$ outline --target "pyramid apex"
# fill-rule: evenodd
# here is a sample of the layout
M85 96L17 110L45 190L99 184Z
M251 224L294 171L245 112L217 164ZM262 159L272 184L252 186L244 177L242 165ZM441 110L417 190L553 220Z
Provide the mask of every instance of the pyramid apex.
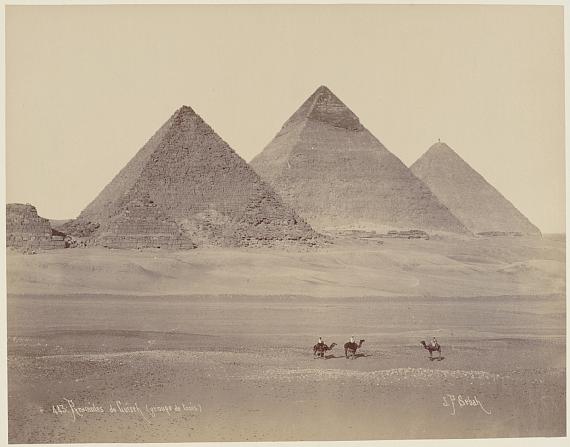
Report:
M199 115L189 106L183 105L177 109L171 117L170 121L176 125L180 125L182 123L186 122L190 122L203 121Z
M177 115L183 114L194 115L196 114L194 110L189 106L185 105L180 106L175 113Z
M332 91L325 85L321 85L316 89L315 93L319 94L322 93L332 94Z
M363 128L357 116L325 85L321 85L315 91L303 104L284 126L285 129L290 123L305 119L316 121L337 127L357 131Z
M439 139L438 140L438 141L431 145L428 150L427 152L442 151L455 153L455 152L447 143L443 142Z
M443 162L450 162L464 164L466 163L448 144L438 139L438 141L432 144L410 167L415 174L417 170L423 170L424 166L433 163L439 164Z

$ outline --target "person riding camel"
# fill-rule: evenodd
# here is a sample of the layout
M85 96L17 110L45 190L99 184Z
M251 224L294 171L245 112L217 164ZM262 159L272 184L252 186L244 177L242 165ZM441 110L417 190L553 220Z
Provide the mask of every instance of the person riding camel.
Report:
M321 347L323 347L325 344L322 339L322 337L319 337L317 345Z
M435 337L434 336L431 342L431 346L434 348L437 348L438 345L439 347L439 345Z
M350 343L355 343L355 341L354 336L351 336L350 339Z

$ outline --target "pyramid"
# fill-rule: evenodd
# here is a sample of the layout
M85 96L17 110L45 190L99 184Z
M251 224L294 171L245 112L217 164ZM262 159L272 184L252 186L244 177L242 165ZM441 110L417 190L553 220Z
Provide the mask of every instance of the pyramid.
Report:
M486 233L516 233L536 235L540 235L540 230L535 226L503 196L452 149L447 144L439 142L431 146L411 167L412 172L426 184L433 192L468 229L477 234Z
M161 247L166 248L192 248L197 245L232 246L270 244L277 241L311 242L318 236L309 225L296 215L264 181L189 107L183 106L164 124L133 158L84 210L76 220L63 226L70 234L86 238L93 244L119 248Z
M329 230L353 228L381 229L418 229L439 232L468 233L466 229L431 192L399 159L385 148L360 122L359 118L326 87L321 85L283 125L281 130L262 152L251 161L251 165L261 177L270 183L286 202L317 230Z

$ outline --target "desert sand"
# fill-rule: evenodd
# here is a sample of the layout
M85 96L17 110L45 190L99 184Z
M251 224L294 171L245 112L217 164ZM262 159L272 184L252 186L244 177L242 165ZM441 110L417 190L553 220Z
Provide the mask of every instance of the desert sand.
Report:
M341 239L320 249L294 250L201 248L185 252L87 249L54 250L31 256L8 254L8 327L9 439L11 443L332 440L562 436L566 434L564 238L547 236L541 238L519 238L400 240ZM436 335L442 346L442 360L432 360L419 343ZM342 345L351 336L365 340L355 360L346 360ZM323 359L314 359L312 349L319 336L338 345Z
M561 236L546 236L542 238L449 238L425 240L340 238L322 249L292 247L279 249L245 248L202 248L185 251L145 250L110 250L102 248L55 250L31 256L11 253L7 262L8 293L57 294L184 295L299 295L319 297L386 296L472 296L529 295L563 293L565 289L565 241Z

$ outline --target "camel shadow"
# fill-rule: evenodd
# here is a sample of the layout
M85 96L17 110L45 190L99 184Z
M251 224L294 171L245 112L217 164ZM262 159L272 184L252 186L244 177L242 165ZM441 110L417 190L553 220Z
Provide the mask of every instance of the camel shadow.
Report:
M445 357L441 356L442 357L437 357L429 358L430 361L440 361L445 360Z
M358 353L354 355L355 356L349 355L348 357L342 356L337 358L343 358L352 359L354 360L358 358L365 357L370 357L373 355L371 354Z
M342 356L337 356L333 354L329 354L331 355L327 355L323 358L325 358L325 360L336 358L342 358Z

